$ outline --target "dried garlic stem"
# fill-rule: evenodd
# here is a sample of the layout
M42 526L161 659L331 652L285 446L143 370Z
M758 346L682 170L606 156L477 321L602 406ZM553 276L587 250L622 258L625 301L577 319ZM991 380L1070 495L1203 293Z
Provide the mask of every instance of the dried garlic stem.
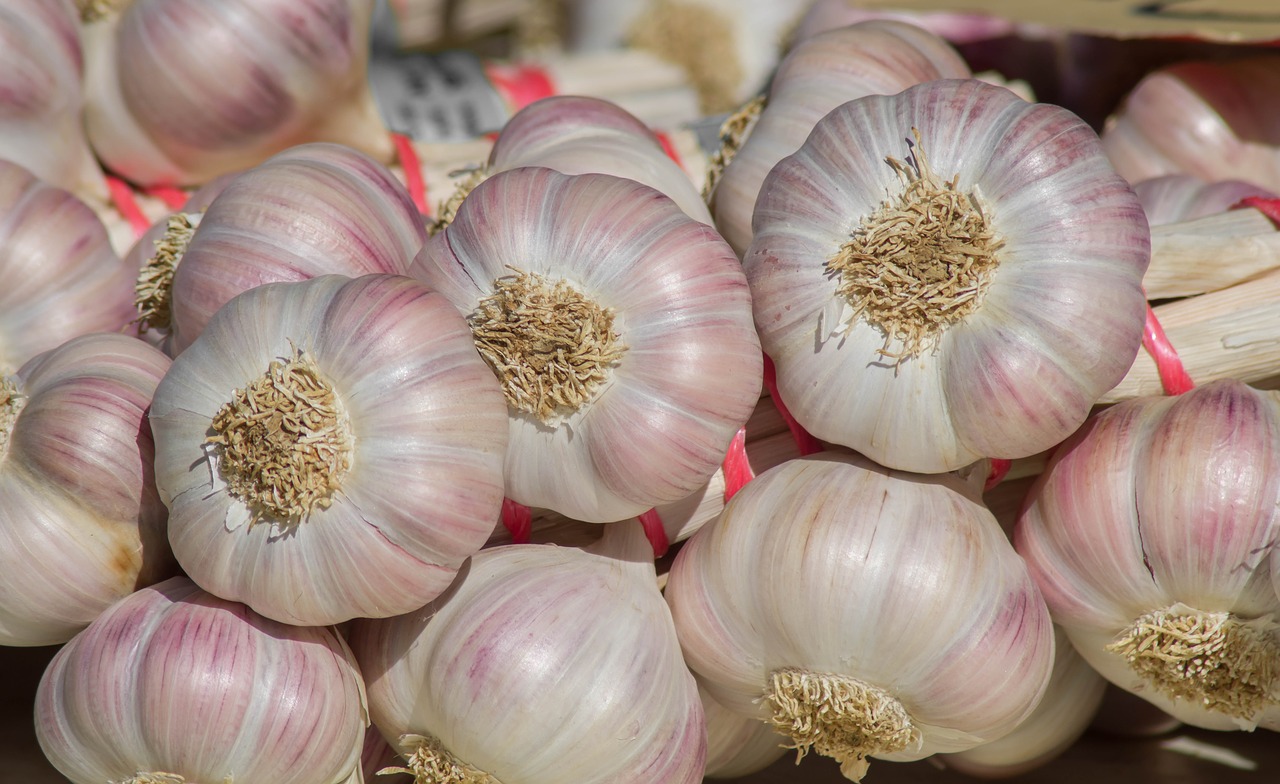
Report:
M456 215L457 210L463 201L489 174L487 167L482 164L459 172L460 177L454 182L454 189L448 198L440 203L435 217L427 221L426 229L429 235L434 235L450 224Z
M176 213L168 217L165 234L155 241L156 252L141 269L135 285L135 307L140 316L135 320L143 334L150 329L168 329L171 323L171 293L174 273L191 240L200 221L201 214Z
M749 101L725 119L719 130L719 139L720 147L709 157L707 175L702 191L702 198L710 204L713 192L724 171L743 144L767 104L767 96L762 93Z
M905 709L897 699L881 689L847 676L794 669L773 671L765 697L772 710L771 727L791 738L800 758L812 749L839 762L843 776L853 781L860 781L868 769L867 757L902 750L918 742L919 732Z
M165 772L140 772L131 778L118 782L112 782L112 784L187 784L187 780L181 775ZM222 784L234 784L234 777L228 776L223 779Z
M1226 612L1202 612L1187 608L1170 608L1146 613L1105 649L1125 657L1132 669L1163 694L1173 699L1186 699L1232 717L1251 719L1275 699L1280 665L1280 644L1276 641L1276 624L1264 619L1242 620Z
M956 177L944 182L929 167L920 142L919 130L912 128L916 141L909 165L891 157L885 160L902 178L904 190L863 221L837 255L826 263L829 271L839 276L838 294L846 298L852 308L851 319L861 316L884 332L886 342L880 354L897 360L917 356L935 344L945 329L978 309L998 261L997 252L1003 246L975 193L960 193ZM890 352L887 345L896 338L904 343L902 352Z
M124 0L76 0L76 5L82 22L86 24L116 15L124 4Z
M498 779L459 760L434 737L418 735L403 735L400 740L401 747L414 749L406 758L406 767L386 767L376 772L380 775L401 773L413 776L416 784L502 784Z
M552 424L558 417L578 411L604 389L626 348L614 330L614 312L597 304L564 280L551 281L535 273L513 270L513 274L494 280L494 293L482 299L468 318L478 350L501 381L508 404L516 410L535 415L543 424Z
M10 434L20 412L26 401L26 396L21 394L17 379L9 376L0 376L0 458L7 452Z
M734 46L731 19L707 6L670 0L656 0L633 24L626 37L627 45L651 52L663 60L681 66L698 95L702 114L714 114L733 109L737 87L744 81L744 69Z
M214 417L207 443L216 444L219 455L219 469L230 492L248 505L255 523L269 516L288 526L298 524L316 509L327 508L351 464L353 441L349 421L336 393L309 356L299 349L292 359L272 361L266 373L235 393Z

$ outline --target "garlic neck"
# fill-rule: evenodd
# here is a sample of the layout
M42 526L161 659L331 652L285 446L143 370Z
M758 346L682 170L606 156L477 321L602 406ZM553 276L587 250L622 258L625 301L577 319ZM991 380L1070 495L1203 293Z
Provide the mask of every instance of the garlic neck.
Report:
M87 24L118 15L131 0L76 0L76 6L82 22Z
M166 231L161 238L155 241L155 252L141 269L135 285L135 307L139 315L137 321L140 331L144 333L151 329L166 330L171 326L171 296L173 279L177 266L185 253L201 219L202 213L175 213L167 219Z
M483 298L468 318L477 349L499 378L510 408L536 416L541 423L552 426L586 405L606 387L612 376L612 367L619 362L626 348L614 330L614 312L596 303L565 280L551 280L536 273L514 270L512 274L495 280L493 294Z
M379 774L403 773L414 777L415 784L503 784L498 779L459 760L436 738L422 735L405 735L400 738L400 747L412 750L407 754L405 767L388 767L378 771Z
M0 374L0 458L4 457L7 453L11 433L18 416L26 401L26 397L21 394L18 380L14 377Z
M886 160L902 179L903 191L864 219L835 257L826 262L829 272L838 275L838 294L850 302L852 319L861 317L884 333L886 346L879 353L894 359L914 358L936 344L944 331L978 309L999 261L997 253L1003 245L976 194L959 191L956 177L944 181L930 169L917 131L913 129L916 139L910 164L891 158ZM904 343L901 352L890 352L887 345L895 339Z
M1264 709L1275 702L1280 676L1280 644L1277 640L1277 625L1269 619L1243 620L1227 612L1204 612L1183 605L1150 612L1140 617L1105 649L1124 657L1132 669L1154 688L1171 699L1183 699L1210 710L1236 718L1253 719Z
M811 749L840 763L842 774L851 781L860 781L868 769L867 757L903 750L919 742L919 733L903 705L886 691L847 676L794 669L783 669L772 672L764 698L773 712L769 722L775 730L792 739L794 746L802 756Z
M302 522L311 512L328 507L351 465L354 440L346 411L332 387L307 353L298 349L291 359L273 361L265 373L234 394L212 419L213 434L206 441L214 446L219 458L218 467L229 491L249 507L254 523L268 517L288 527Z

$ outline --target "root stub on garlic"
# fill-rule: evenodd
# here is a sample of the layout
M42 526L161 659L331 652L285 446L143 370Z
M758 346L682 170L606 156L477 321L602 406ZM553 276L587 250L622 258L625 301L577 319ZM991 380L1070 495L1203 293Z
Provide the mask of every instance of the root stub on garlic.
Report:
M868 770L867 756L897 752L919 742L919 731L900 702L886 691L844 675L812 672L796 669L783 669L772 673L764 698L773 713L769 722L774 729L792 740L801 757L811 749L840 763L841 773L851 781L860 781Z
M498 779L459 760L436 738L422 735L405 735L400 738L400 745L411 750L406 756L406 765L402 767L389 767L378 770L379 774L403 773L414 777L415 784L503 784Z

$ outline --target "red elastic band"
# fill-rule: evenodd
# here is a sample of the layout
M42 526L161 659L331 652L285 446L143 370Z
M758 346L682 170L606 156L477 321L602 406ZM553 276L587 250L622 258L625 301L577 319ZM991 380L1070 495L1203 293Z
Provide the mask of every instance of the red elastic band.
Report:
M771 358L764 355L764 382L769 391L773 403L787 425L802 456L816 453L824 450L820 441L814 437L797 422L785 406L778 392L776 377L776 369Z
M726 502L730 499L744 486L756 476L750 464L746 449L746 431L743 427L738 430L731 442L722 465L722 471L725 485L724 490L724 498Z
M1280 198L1268 198L1255 196L1245 198L1233 205L1231 209L1250 208L1255 209L1262 213L1280 228Z
M132 227L136 236L141 237L150 227L152 222L141 209L136 200L134 192L130 185L120 178L108 174L105 178L112 202L118 211Z
M161 185L144 188L142 192L146 195L159 199L169 208L176 211L182 209L190 196L178 187Z
M654 131L662 148L666 155L682 168L684 167L681 157L673 142L667 133L660 131Z
M995 458L991 458L989 474L984 483L984 492L991 490L1001 482L1009 472L1012 466L1012 461L1008 459Z
M402 134L392 132L391 138L395 147L400 165L403 170L408 192L415 206L422 215L429 215L430 211L427 202L427 193L420 160L410 138Z
M1164 392L1169 395L1179 395L1194 388L1194 383L1185 369L1177 352L1168 339L1151 306L1147 304L1142 345L1155 362Z
M511 535L514 544L528 544L531 538L532 516L530 508L508 498L504 498L502 506L502 523Z
M653 549L656 558L660 558L667 553L670 543L662 521L656 509L651 509L641 514L638 518Z
M487 63L484 67L485 74L491 83L514 112L536 101L556 94L555 86L546 71L534 64L519 64Z

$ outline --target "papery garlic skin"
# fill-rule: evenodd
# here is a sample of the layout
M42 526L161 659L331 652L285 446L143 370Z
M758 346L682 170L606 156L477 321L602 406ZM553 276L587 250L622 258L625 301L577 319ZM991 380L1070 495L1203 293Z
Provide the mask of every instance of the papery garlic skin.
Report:
M1197 219L1229 210L1245 198L1254 197L1271 199L1280 197L1270 190L1243 180L1220 180L1208 181L1189 174L1177 173L1158 176L1136 182L1132 186L1147 215L1149 224L1155 226Z
M750 296L739 262L712 228L685 215L670 198L637 182L602 174L565 175L539 166L503 171L483 181L462 203L453 222L429 239L413 263L412 274L443 294L476 324L482 301L492 301L502 279L509 285L514 270L539 276L541 288L561 283L584 301L612 314L613 347L622 353L614 364L600 364L601 380L587 401L554 407L549 417L519 409L512 401L532 391L520 385L536 358L515 359L501 372L511 406L509 447L505 468L507 497L527 506L546 508L585 522L614 522L638 515L657 505L685 498L709 480L759 399L763 362L750 313ZM561 389L554 380L543 382L554 391Z
M10 372L39 353L53 348L74 337L88 333L122 331L132 318L132 272L115 252L103 224L94 211L73 193L41 181L18 164L0 160L0 372Z
M888 470L856 455L834 451L786 462L757 476L728 502L723 516L700 529L677 554L665 590L687 662L709 694L730 710L767 721L783 721L770 713L770 681L782 672L795 671L878 694L886 717L898 710L906 715L902 742L879 749L867 714L830 709L831 722L847 719L849 734L867 731L858 750L838 736L824 736L836 749L813 748L837 758L846 776L857 781L865 771L866 756L902 762L967 749L1010 732L1031 712L1048 686L1053 658L1053 636L1047 608L1000 526L962 480L952 475L918 476Z
M191 345L217 310L235 295L262 283L299 281L320 275L406 274L410 263L426 237L425 226L404 186L382 165L351 147L326 143L298 145L227 181L209 204L173 272L169 296L171 301L170 350L175 355Z
M1176 397L1154 396L1135 398L1102 411L1059 447L1032 490L1015 529L1015 542L1042 591L1056 623L1065 629L1077 650L1109 681L1150 701L1161 710L1193 726L1222 730L1280 726L1276 697L1280 667L1280 601L1272 588L1268 559L1280 525L1280 397L1231 380L1209 382ZM1142 618L1150 649L1168 655L1153 612L1210 620L1209 613L1228 614L1233 622L1258 628L1263 648L1252 661L1234 657L1232 640L1219 652L1203 651L1204 674L1152 681L1130 666L1122 650L1109 650ZM1170 682L1204 697L1174 696Z
M0 11L0 96L0 158L18 163L46 182L69 191L89 203L105 203L108 194L103 172L88 144L83 126L82 107L83 54L81 48L79 15L73 0L9 0Z
M685 666L668 611L657 588L651 549L633 522L640 558L632 562L615 554L544 545L510 545L484 550L474 556L447 593L418 611L388 619L354 620L349 640L367 683L371 719L391 744L407 754L414 750L414 736L435 738L454 761L476 771L474 780L544 784L651 784L695 784L702 780L706 750L704 716L694 680Z
M1050 104L1029 104L1007 90L972 79L928 81L893 96L869 96L844 103L821 120L802 147L770 171L755 210L755 237L744 259L762 345L777 367L778 389L790 412L813 436L851 448L888 467L930 473L957 469L983 457L1016 458L1035 454L1058 443L1083 422L1096 399L1123 378L1140 347L1146 307L1141 281L1150 259L1150 229L1133 191L1101 154L1095 133L1069 111ZM921 306L916 316L876 316L856 308L896 308L927 300L924 281L930 264L940 263L942 240L921 229L918 251L899 260L909 285L901 294L841 294L832 263L860 236L915 236L888 221L898 199L921 199L906 189L907 170L915 177L923 159L939 195L951 191L969 218L980 222L991 237L972 257L990 265L969 291L944 294L945 304ZM874 253L866 266L867 274L886 263ZM879 274L874 285L900 280ZM940 221L920 224L933 231Z
M86 125L90 143L106 167L136 184L198 185L220 174L248 169L291 146L312 142L333 142L357 148L385 164L393 157L393 146L378 113L366 79L372 0L316 0L300 5L292 0L225 0L212 4L197 0L135 0L121 10L86 25L84 35L86 59Z
M754 716L748 716L729 710L700 688L707 726L708 742L705 777L715 779L733 779L749 775L764 769L788 752L788 739Z
M730 159L712 193L712 210L718 229L739 255L745 253L752 240L752 213L766 177L777 162L798 150L818 121L837 105L869 94L895 94L914 84L935 79L968 77L971 71L960 56L946 41L914 24L890 20L872 20L825 32L799 42L783 59L769 84L765 105L744 141Z
M0 374L0 646L33 646L63 643L85 627L114 601L177 571L166 538L166 510L158 497L152 472L154 447L146 416L155 388L171 363L165 355L135 338L119 334L96 333L77 337L26 362L13 377Z
M245 603L268 618L301 625L333 624L358 616L383 617L419 608L446 588L465 559L482 546L498 520L503 496L502 469L507 433L506 407L494 376L476 352L464 320L439 294L405 276L371 275L356 278L328 275L301 282L264 284L235 297L216 314L201 337L179 356L156 390L150 416L156 439L156 482L170 513L169 537L179 563L196 582L214 594ZM331 395L338 414L331 431L346 438L325 437L324 448L349 449L346 470L313 473L327 490L318 499L287 487L253 487L307 506L297 520L285 505L260 503L256 494L234 482L254 465L209 441L211 426L225 438L232 437L217 417L244 391L265 378L273 361L304 359ZM294 434L266 458L288 459L310 439Z
M275 782L279 784L343 784L359 782L360 752L367 718L361 675L346 645L333 629L290 626L265 619L239 605L208 594L185 577L176 577L126 596L54 655L39 684L35 707L36 734L42 750L59 772L76 784L111 782Z

